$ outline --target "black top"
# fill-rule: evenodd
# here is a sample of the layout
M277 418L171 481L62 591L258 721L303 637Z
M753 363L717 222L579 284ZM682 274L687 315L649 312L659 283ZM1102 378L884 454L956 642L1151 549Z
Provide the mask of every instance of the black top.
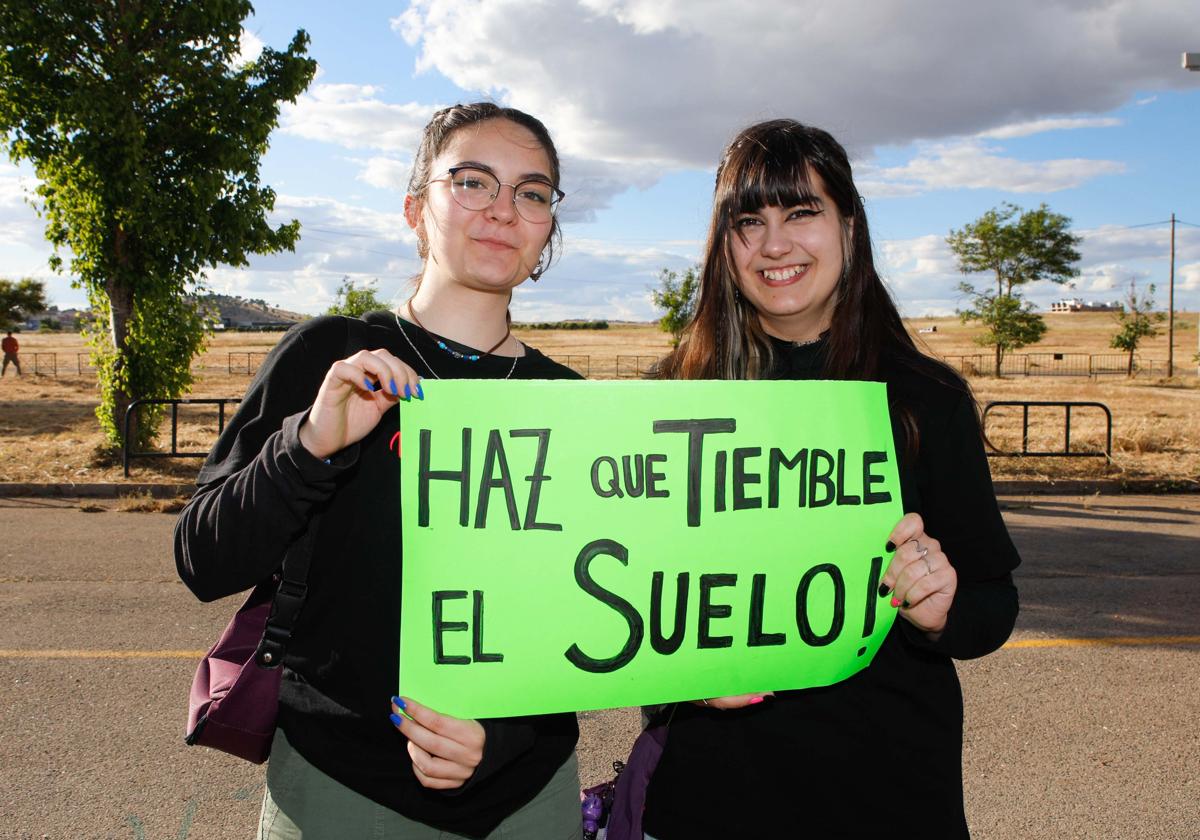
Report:
M967 388L946 383L893 362L885 373L896 438L904 511L921 513L927 534L938 539L958 575L958 587L943 635L935 644L899 615L871 666L844 681L829 687L779 692L759 705L723 712L680 702L669 726L666 749L649 787L644 830L660 840L770 836L877 837L911 834L927 838L968 837L962 794L961 765L963 708L960 687L951 659L979 657L998 648L1009 637L1019 606L1011 572L1020 562L998 510L973 402ZM821 379L823 343L801 347L776 341L779 358L772 379ZM915 458L905 456L901 406L909 411L919 433ZM879 534L881 549L888 534Z
M198 476L200 488L180 516L175 531L176 564L182 579L201 600L211 600L249 588L277 571L287 545L301 533L314 513L321 512L305 603L286 657L278 720L290 743L311 763L341 783L410 818L469 836L482 836L536 795L573 750L578 733L574 714L483 720L486 738L483 760L470 780L458 791L442 792L422 788L413 774L404 736L388 721L390 697L397 692L401 585L400 462L388 446L398 427L397 408L388 411L373 431L326 463L312 456L299 442L298 429L332 362L347 355L348 319L322 316L290 330L268 356ZM367 349L385 348L428 378L472 378L513 379L579 379L579 375L529 347L513 368L513 357L486 357L474 362L453 358L411 322L402 325L425 363L413 352L391 313L369 313L364 330Z

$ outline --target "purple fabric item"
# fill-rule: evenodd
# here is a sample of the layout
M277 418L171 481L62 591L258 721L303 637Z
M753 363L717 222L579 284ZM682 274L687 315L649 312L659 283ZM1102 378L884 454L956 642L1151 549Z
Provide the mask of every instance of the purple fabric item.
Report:
M648 784L665 748L668 729L666 724L648 727L636 739L625 767L617 778L613 806L608 820L606 840L643 840L642 821Z
M189 745L199 744L223 751L257 764L268 758L276 725L278 700L282 671L282 667L264 668L255 661L255 653L262 639L276 589L276 583L273 579L256 587L235 615L212 648L199 664L191 686L186 740Z

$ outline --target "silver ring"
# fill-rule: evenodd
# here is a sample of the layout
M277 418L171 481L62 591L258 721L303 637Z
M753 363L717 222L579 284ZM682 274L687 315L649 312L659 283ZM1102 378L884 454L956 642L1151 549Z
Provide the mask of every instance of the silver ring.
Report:
M710 705L707 699L703 699L702 697L702 703L707 707Z
M931 575L933 572L931 565L927 557L923 555L921 558L924 562L927 568L926 576Z

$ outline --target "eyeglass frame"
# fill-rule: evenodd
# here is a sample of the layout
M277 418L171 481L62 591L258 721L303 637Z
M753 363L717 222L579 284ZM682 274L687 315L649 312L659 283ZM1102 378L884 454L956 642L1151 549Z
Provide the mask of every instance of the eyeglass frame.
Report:
M546 221L553 222L556 217L558 207L562 200L566 197L566 193L549 181L536 178L526 179L516 184L501 181L497 175L489 170L476 165L465 164L448 168L446 175L430 179L426 185L451 179L459 172L465 170L472 170L486 174L497 182L497 189L486 206L477 209L468 207L459 202L455 195L451 182L451 197L464 209L474 212L481 212L491 207L499 197L500 187L509 186L513 188L512 202L514 206L514 211L525 221L533 224L544 223L528 219L521 213L517 204L517 188L523 184L530 183L542 184L550 187L556 197L550 202L550 218Z

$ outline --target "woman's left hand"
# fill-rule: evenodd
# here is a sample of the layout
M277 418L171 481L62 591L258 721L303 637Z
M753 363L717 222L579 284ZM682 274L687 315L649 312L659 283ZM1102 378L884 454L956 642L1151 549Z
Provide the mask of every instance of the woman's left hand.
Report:
M935 641L939 638L945 627L948 613L957 589L957 573L942 550L939 542L925 533L922 518L915 512L904 516L891 532L889 541L897 547L890 564L883 577L882 584L892 591L892 605L900 607L900 615Z
M476 720L456 718L441 714L408 698L392 697L392 724L408 739L408 751L416 777L424 787L437 790L458 789L471 777L482 759L486 734L481 724Z

